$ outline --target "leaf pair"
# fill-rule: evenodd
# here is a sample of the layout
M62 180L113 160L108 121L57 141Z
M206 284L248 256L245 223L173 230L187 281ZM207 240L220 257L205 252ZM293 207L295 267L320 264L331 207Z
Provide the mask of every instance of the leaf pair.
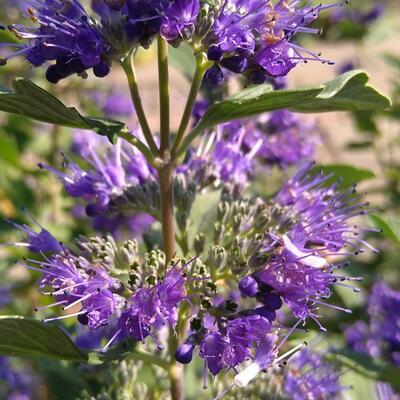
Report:
M290 90L281 90L273 91L271 85L262 85L247 89L223 101L212 104L195 128L187 136L178 152L183 155L195 138L205 130L226 122L256 115L264 112L286 108L296 112L311 113L317 113L331 111L352 111L385 109L390 106L390 100L368 84L368 74L362 71L350 71L322 85L315 87ZM0 85L0 111L16 114L43 122L75 128L92 130L101 135L107 136L114 143L117 135L126 128L125 123L117 121L83 116L74 108L68 107L52 95L29 80L17 79L14 83L14 92Z

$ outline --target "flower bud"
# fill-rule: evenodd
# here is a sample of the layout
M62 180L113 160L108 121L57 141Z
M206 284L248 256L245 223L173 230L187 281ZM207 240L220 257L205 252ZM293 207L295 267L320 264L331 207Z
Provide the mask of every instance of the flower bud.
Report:
M250 275L245 277L239 282L239 289L242 294L249 297L255 297L258 291L259 287L257 282L255 278Z
M279 295L272 293L267 292L263 292L258 295L257 298L260 302L264 304L265 308L271 311L274 311L282 307L282 301Z
M209 249L207 262L208 262L210 267L216 270L222 268L225 262L226 256L226 252L224 248L220 246L213 246Z
M205 78L209 84L213 86L217 86L217 87L222 85L224 81L224 77L223 73L221 69L218 65L214 65L214 66L207 70L206 75L205 73Z
M194 249L197 256L198 256L203 252L205 243L205 237L203 233L200 233L196 235L194 239Z
M191 362L193 355L194 344L189 342L190 341L186 341L178 347L175 353L175 359L179 362L183 364L187 364Z
M177 225L181 231L185 231L187 229L188 223L188 216L186 212L181 211L177 211L176 216Z

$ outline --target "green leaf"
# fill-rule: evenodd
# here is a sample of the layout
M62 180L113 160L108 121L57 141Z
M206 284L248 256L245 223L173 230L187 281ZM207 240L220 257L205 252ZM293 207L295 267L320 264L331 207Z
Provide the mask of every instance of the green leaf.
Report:
M333 361L336 361L350 369L355 371L361 375L374 380L388 382L396 389L400 389L399 373L398 368L393 365L381 363L377 358L373 358L368 355L345 349L338 350L333 350L327 357Z
M356 167L350 165L340 164L333 164L329 165L318 165L313 168L312 172L317 173L321 171L326 175L333 174L332 178L326 181L326 186L335 182L340 178L341 180L340 185L342 189L350 187L356 183L365 180L371 179L375 177L374 173L367 169Z
M322 85L315 87L290 90L282 90L272 91L271 85L260 85L243 91L223 101L214 103L209 108L198 124L186 138L180 151L181 155L188 148L193 139L206 129L226 122L256 115L265 112L285 108L297 112L311 113L333 111L351 111L384 109L390 106L390 100L375 89L367 84L369 77L366 72L358 70L346 73Z
M65 106L61 101L45 90L28 80L22 79L16 79L13 84L14 92L0 85L0 111L6 112L22 116L42 122L74 128L89 130L93 130L100 135L107 136L113 142L120 131L125 128L125 124L118 121L83 116L74 108Z
M400 237L396 231L396 228L382 218L376 215L369 215L370 218L375 227L382 230L382 232L385 236L386 237L391 240L397 244L400 244Z
M362 150L370 148L373 146L373 142L369 141L365 141L361 142L349 142L346 146L347 149L354 150Z
M30 356L34 357L41 356L72 361L87 361L87 355L82 351L77 348L67 334L62 331L59 327L55 326L47 325L36 320L17 316L0 316L0 354L11 356Z
M90 392L90 388L80 370L66 365L66 363L55 360L43 359L39 359L37 363L40 374L44 379L52 396L51 398L59 400L64 400L79 399L84 390Z

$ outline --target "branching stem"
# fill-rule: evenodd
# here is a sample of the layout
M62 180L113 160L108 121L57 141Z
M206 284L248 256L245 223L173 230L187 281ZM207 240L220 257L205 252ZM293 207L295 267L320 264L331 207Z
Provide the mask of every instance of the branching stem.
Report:
M136 114L144 136L149 147L153 155L158 155L158 148L155 141L146 117L142 102L139 91L136 74L133 61L133 54L129 53L122 63L122 66L125 72L127 78L130 91L133 103L135 108Z
M187 130L198 93L199 93L200 88L204 74L210 65L210 64L207 60L206 54L202 52L197 54L196 59L196 70L193 77L192 83L189 94L184 111L178 130L175 142L172 151L172 155L175 156L178 152L178 150L184 138L186 130Z

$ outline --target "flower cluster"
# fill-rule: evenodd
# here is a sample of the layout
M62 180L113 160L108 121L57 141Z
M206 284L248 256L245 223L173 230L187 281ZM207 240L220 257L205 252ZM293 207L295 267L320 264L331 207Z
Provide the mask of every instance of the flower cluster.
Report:
M267 113L256 119L245 119L224 124L218 127L213 131L202 136L200 143L195 151L190 151L185 162L177 171L190 174L200 188L212 184L216 186L232 182L243 188L258 170L263 170L275 165L283 169L292 166L299 166L313 157L318 140L315 133L316 129L314 124L287 110L283 110L270 113ZM200 118L205 108L203 102L198 102L194 115L195 119Z
M348 343L355 351L368 354L374 358L380 358L399 367L400 361L400 292L393 289L383 282L378 282L373 285L372 291L368 299L368 307L367 311L369 319L368 323L361 320L346 328L345 335ZM396 400L400 399L400 393L396 393L389 383L378 382L377 387L377 392L380 400L392 399Z
M190 42L196 51L201 50L207 53L208 59L212 65L205 76L214 84L220 85L224 78L222 68L237 73L246 72L255 83L264 82L267 76L284 76L300 62L311 60L328 62L315 53L302 48L291 39L298 33L318 33L319 29L307 28L317 18L322 10L340 5L301 5L297 2L288 3L283 1L255 0L248 1L234 0L212 6L203 4L198 0L151 1L135 0L92 0L93 16L88 13L79 0L30 0L26 15L34 22L33 26L14 24L4 28L12 32L22 43L9 43L10 47L16 48L15 52L2 59L3 65L12 57L23 55L29 63L36 67L50 63L45 76L53 84L75 73L84 77L90 68L97 77L105 77L110 71L112 61L119 61L137 46L149 47L155 35L159 34L176 47L183 40Z
M75 131L72 150L79 158L81 163L88 167L81 166L63 155L65 172L44 164L39 164L40 168L50 171L60 179L69 195L74 198L81 199L85 205L85 214L92 218L95 229L105 232L117 232L121 226L127 227L132 233L139 234L146 230L153 223L154 218L144 212L149 210L140 210L133 215L125 215L119 211L112 212L112 200L122 195L127 188L139 186L149 182L155 182L155 170L146 162L143 155L123 141L119 141L115 146L111 146L105 137L93 136L81 131Z
M385 358L395 365L400 366L400 292L393 289L383 282L377 282L374 286L368 300L368 310L369 322L357 321L354 325L347 328L345 332L348 343L358 352L366 353L375 358L380 357Z
M326 359L325 354L304 348L278 366L269 370L267 374L264 374L257 384L239 388L239 390L226 390L219 395L216 399L238 400L244 398L251 400L257 400L261 398L272 398L278 400L292 399L296 400L323 399L330 399L334 400L342 398L342 392L348 388L341 386L339 381L340 375L340 371L337 365L330 363Z
M28 400L37 396L38 384L36 377L34 377L32 372L27 368L15 368L12 364L9 358L1 356L0 359L0 398L7 400Z
M360 278L345 278L334 273L335 268L343 266L334 264L329 260L333 257L356 254L361 251L360 245L370 246L363 239L356 237L362 232L350 222L351 218L365 214L366 203L361 203L352 188L344 192L338 191L336 183L324 185L332 176L320 174L314 175L310 173L310 164L296 173L281 189L275 197L275 201L281 208L274 209L275 215L266 216L273 224L273 228L265 232L260 244L259 253L261 268L243 279L242 291L244 295L258 299L270 298L271 293L279 295L292 310L295 317L299 319L310 317L318 323L316 311L321 304L339 309L341 308L330 305L323 300L330 297L332 285L348 286L342 281ZM342 250L346 246L352 248L351 252ZM265 261L261 260L264 252Z
M186 281L182 271L184 267L180 267L176 264L166 272L165 278L158 283L137 289L133 295L128 301L127 310L123 312L118 322L119 331L125 332L135 340L143 340L148 336L165 326L175 327L178 321L178 314L177 307L187 297L185 285Z
M162 254L149 254L144 263L140 263L137 252L137 242L129 241L117 247L112 238L81 238L76 241L80 252L75 252L60 245L61 249L50 249L44 245L39 250L44 260L26 259L26 267L41 274L38 284L43 294L52 295L56 302L36 309L40 311L61 305L65 315L44 319L48 322L77 316L79 322L91 330L98 330L108 326L112 327L113 334L105 349L119 338L131 337L135 340L143 340L150 335L157 341L157 332L164 326L175 327L178 319L177 311L179 304L187 298L186 287L187 279L184 270L188 264L180 266L178 262L167 268ZM167 269L162 278L156 278L157 270ZM110 332L103 332L95 341L99 341L105 336L109 336ZM121 280L115 276L123 276L123 270L127 278Z
M293 42L293 38L298 32L318 34L320 30L307 27L317 18L322 10L337 6L342 4L319 5L313 6L308 1L306 5L295 2L254 0L250 1L237 0L225 2L221 8L216 11L216 18L209 31L203 40L207 50L208 59L215 63L207 72L206 76L211 83L219 85L224 81L224 74L222 68L235 73L246 73L251 81L255 83L262 83L270 76L275 77L284 76L300 62L306 62L310 60L330 63L330 61L321 59L319 55L305 49Z
M281 189L269 203L257 198L246 200L237 198L228 191L223 191L221 201L217 210L217 221L214 226L214 245L209 248L205 264L217 291L219 279L238 280L239 295L233 294L227 298L210 291L210 285L206 286L200 308L192 322L187 338L178 349L176 356L177 360L184 363L190 362L194 349L198 348L200 356L205 360L205 368L215 375L221 371L235 369L247 360L253 359L253 363L235 378L239 386L252 379L259 371L272 365L277 357L278 351L296 329L309 318L313 319L321 329L326 330L319 321L319 307L324 306L349 313L352 311L327 303L334 285L349 287L357 293L358 289L344 282L361 279L357 277L347 277L337 274L335 270L346 265L334 259L364 251L360 246L372 247L359 236L363 230L355 227L351 221L354 217L365 214L367 204L360 201L353 188L343 191L338 190L338 183L329 183L331 175L318 174L312 170L312 164L308 164L297 172ZM297 322L289 329L276 322L276 313L284 304L288 306ZM288 331L279 345L274 339L282 328ZM352 251L344 251L348 246Z
M286 371L285 376L284 391L294 400L307 400L311 398L330 399L334 399L339 398L339 394L347 388L341 386L339 382L340 371L338 371L336 367L325 360L323 355L316 352L312 352L306 349L299 352L290 362Z
M194 247L199 258L184 264L166 265L164 253L153 251L140 260L137 243L129 241L118 247L112 236L77 240L78 251L66 248L42 227L38 233L25 226L18 226L27 236L20 243L42 256L43 260L27 259L27 267L41 273L39 285L43 293L52 294L55 303L44 307L61 306L67 314L46 319L50 321L77 316L80 323L100 333L84 344L89 347L107 337L106 349L117 341L130 337L136 341L144 341L148 336L163 349L159 333L165 325L175 329L179 320L178 308L183 301L191 305L190 325L176 352L176 359L182 363L190 363L196 350L204 362L204 370L216 375L223 371L240 371L235 378L235 385L246 386L262 370L272 367L301 348L296 347L283 356L278 355L292 333L310 317L324 330L320 323L318 310L320 305L351 312L326 302L334 285L352 287L344 281L358 279L335 274L335 269L347 264L335 264L333 258L362 251L361 246L371 247L359 235L363 231L351 223L352 218L364 214L367 204L360 201L353 188L340 192L337 183L330 183L332 176L315 173L310 163L301 168L268 203L259 198L243 199L228 184L223 187L214 228L214 243L205 251L204 239L196 235ZM79 177L90 177L85 181L75 180L62 174L67 191L74 194L81 193L96 210L101 197L92 195L106 183L79 169ZM113 180L112 170L95 157L92 148L86 143L78 148L86 159L92 158L105 177ZM276 312L287 305L297 322L289 328L277 320ZM177 207L184 207L186 197L177 191ZM229 282L230 292L221 289L220 280ZM115 150L123 160L123 148L117 145ZM343 251L344 247L350 247L352 251ZM41 240L45 232L47 240ZM250 360L250 364L242 368Z

